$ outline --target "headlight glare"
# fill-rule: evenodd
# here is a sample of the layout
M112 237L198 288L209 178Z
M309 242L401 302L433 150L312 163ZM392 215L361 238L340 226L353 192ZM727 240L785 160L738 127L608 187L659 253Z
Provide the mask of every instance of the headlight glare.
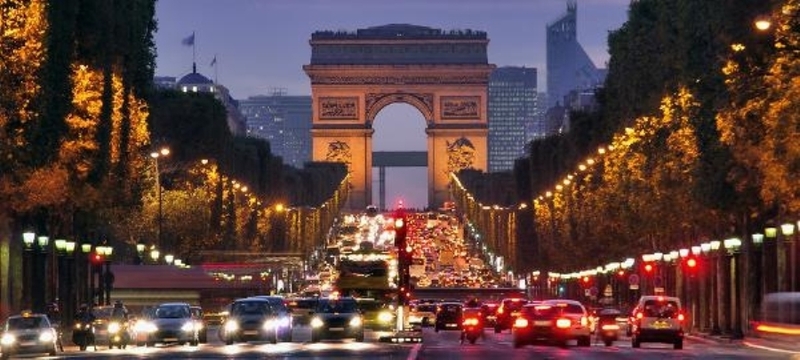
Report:
M195 325L194 321L191 321L184 323L181 328L181 330L185 332L189 332L194 331L195 327Z
M276 325L276 320L270 319L264 322L263 326L262 326L264 330L272 330Z
M117 322L111 322L110 324L109 322L107 329L109 333L114 334L120 331L121 329L121 325Z
M350 320L349 325L352 327L360 327L362 323L362 321L360 317L355 317Z
M391 321L393 317L391 312L385 311L378 314L378 320L383 323L387 323Z
M46 330L48 331L43 331L39 336L39 341L42 342L52 342L54 339L54 335L52 331Z
M15 343L16 339L16 338L14 335L10 334L3 334L2 338L0 338L0 343L3 345L11 345Z
M316 318L316 317L311 320L310 324L312 328L318 328L323 326L324 325L323 321L319 318Z
M230 320L225 323L225 331L228 332L233 332L237 331L239 327L237 322L233 320Z

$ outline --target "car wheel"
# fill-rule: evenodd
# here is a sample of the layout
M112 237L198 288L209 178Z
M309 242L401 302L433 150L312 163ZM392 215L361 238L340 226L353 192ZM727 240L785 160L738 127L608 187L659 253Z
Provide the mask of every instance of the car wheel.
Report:
M358 334L355 339L356 342L364 342L364 334L363 332L359 334Z
M502 329L498 326L497 325L494 327L494 331L496 334L501 333Z
M674 349L679 350L683 348L683 343L682 339L679 339L674 342Z
M635 348L640 348L641 346L641 342L635 337L633 338L632 339L632 347Z
M520 348L524 346L525 344L523 340L515 337L513 340L513 347L516 348Z
M591 341L590 337L580 337L577 342L579 347L587 347L591 346Z
M604 343L606 347L608 347L612 346L613 342L612 340L605 340Z

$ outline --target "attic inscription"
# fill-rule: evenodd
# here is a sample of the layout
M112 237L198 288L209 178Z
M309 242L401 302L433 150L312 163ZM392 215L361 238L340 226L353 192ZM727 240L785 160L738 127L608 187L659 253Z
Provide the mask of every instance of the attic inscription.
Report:
M322 97L319 101L319 116L321 120L358 120L358 97Z
M441 119L480 119L480 96L443 96L441 99Z

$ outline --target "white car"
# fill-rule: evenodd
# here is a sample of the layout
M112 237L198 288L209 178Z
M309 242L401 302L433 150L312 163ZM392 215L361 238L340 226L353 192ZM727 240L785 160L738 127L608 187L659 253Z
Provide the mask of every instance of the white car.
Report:
M633 313L631 333L632 347L639 348L643 342L657 342L673 344L674 349L682 349L684 336L683 327L684 315L682 311L680 299L676 297L651 295L641 297Z

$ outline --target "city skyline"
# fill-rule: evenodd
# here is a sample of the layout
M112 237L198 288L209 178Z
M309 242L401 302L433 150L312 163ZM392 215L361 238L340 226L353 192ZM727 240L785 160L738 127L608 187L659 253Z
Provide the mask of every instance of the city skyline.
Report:
M245 99L250 96L267 94L274 88L286 89L289 95L310 95L310 83L301 66L309 63L311 47L308 43L312 33L319 30L337 30L354 31L361 28L396 23L402 23L440 28L444 30L467 29L486 31L489 39L489 62L497 66L523 66L536 68L539 74L539 91L545 91L546 67L545 28L567 11L567 0L522 1L512 0L493 2L467 0L454 7L450 1L433 1L411 0L396 3L363 0L290 2L286 1L257 1L171 0L157 2L158 31L155 37L157 49L157 76L182 76L192 71L193 53L199 72L227 87L235 99ZM577 39L598 67L604 68L608 58L606 40L607 33L620 27L627 17L628 0L578 0ZM422 115L406 104L392 104L380 112L375 122L374 151L426 150L425 122ZM425 207L426 197L426 168L392 168L387 171L387 205L401 200L410 207ZM195 47L183 45L182 40L193 33Z

